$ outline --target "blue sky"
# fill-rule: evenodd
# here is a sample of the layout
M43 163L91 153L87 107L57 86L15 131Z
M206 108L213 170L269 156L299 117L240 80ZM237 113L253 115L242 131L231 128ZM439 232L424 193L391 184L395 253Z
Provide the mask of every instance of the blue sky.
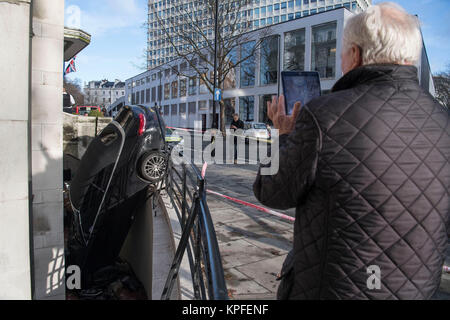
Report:
M92 80L108 79L112 80L117 79L124 80L144 71L141 67L145 65L146 31L144 25L147 15L147 0L66 0L66 25L70 26L79 27L92 35L91 44L78 55L76 64L78 72L67 75L71 79L80 79L83 83ZM421 20L424 38L433 74L442 70L450 63L450 0L393 0L412 14L417 14ZM77 6L80 10L80 19L75 19L70 6ZM373 0L374 3L384 2L381 0Z

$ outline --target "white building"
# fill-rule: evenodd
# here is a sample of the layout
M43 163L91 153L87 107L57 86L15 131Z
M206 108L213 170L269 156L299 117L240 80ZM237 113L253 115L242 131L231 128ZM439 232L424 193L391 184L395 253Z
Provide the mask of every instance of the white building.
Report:
M211 14L207 11L212 9L202 1L162 0L148 0L148 42L147 63L148 69L156 67L169 62L176 58L176 54L169 42L163 29L171 29L173 25L170 20L175 19L183 24L183 15L185 21L190 22L185 16L193 13L195 18L200 22L205 34L207 34L208 39L214 39L214 22ZM239 10L229 11L233 13L240 10L237 24L241 24L243 33L267 26L308 16L343 7L354 12L359 12L366 9L372 2L371 0L261 0L251 0L242 2L244 4L239 6ZM225 4L219 2L219 12L224 12L223 5L239 2L225 1ZM180 41L179 46L186 46L188 51L190 46ZM224 29L219 31L223 33Z
M243 121L268 122L266 102L274 95L278 95L283 90L279 84L280 70L318 71L321 78L321 85L323 93L329 92L338 79L342 76L341 63L342 40L345 21L355 14L344 7L271 26L271 33L261 47L265 54L259 52L238 67L229 77L222 98L225 102L226 124L231 122L233 113L239 113ZM180 69L184 62L175 60L169 63L153 69L126 80L126 103L151 106L157 104L161 106L167 126L186 128L194 128L194 121L201 121L203 129L210 128L212 123L212 94L195 78L178 77L171 67L177 65ZM433 82L429 80L431 75L425 49L423 49L423 56L419 65L419 78L424 88L433 94ZM253 31L254 37L258 36L259 32ZM244 44L241 51L246 49ZM218 107L216 117L219 112Z
M84 87L85 101L85 105L107 106L111 105L117 100L125 95L125 83L117 79L113 82L107 80L97 81L91 81Z

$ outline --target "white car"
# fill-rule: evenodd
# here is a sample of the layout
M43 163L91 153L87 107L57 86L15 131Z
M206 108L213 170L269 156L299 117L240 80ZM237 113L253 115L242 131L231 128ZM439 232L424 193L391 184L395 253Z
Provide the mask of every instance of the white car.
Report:
M266 124L262 123L246 123L245 126L244 135L250 139L252 138L257 139L271 140L271 136Z

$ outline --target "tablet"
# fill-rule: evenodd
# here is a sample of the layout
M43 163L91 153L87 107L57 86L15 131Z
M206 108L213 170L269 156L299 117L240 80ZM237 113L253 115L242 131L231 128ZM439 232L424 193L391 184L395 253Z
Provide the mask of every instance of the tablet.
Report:
M291 115L293 111L294 106L296 102L301 102L302 106L306 105L310 101L315 98L321 96L321 91L320 78L318 72L306 72L286 71L282 71L281 74L286 107L286 114Z

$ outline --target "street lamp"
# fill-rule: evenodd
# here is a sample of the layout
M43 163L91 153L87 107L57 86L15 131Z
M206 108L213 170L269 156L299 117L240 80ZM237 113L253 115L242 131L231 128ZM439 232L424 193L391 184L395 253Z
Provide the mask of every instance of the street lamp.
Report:
M217 48L218 28L218 8L219 8L218 4L218 0L216 0L215 3L215 26L214 47L214 80L213 101L213 115L212 128L214 129L218 129L218 124L216 120L216 106L215 91L217 88Z

